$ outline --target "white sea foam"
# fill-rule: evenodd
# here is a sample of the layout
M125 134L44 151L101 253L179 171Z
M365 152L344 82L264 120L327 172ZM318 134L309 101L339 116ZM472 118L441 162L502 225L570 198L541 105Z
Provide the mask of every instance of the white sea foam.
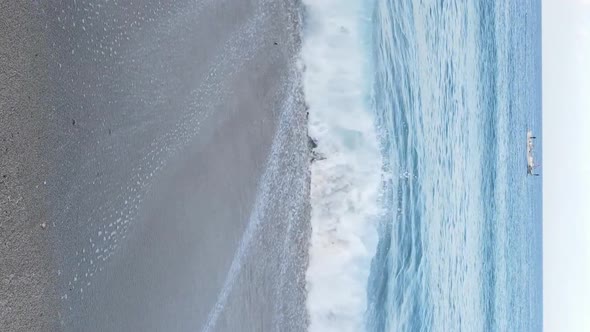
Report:
M302 51L302 59L305 66L304 76L304 90L309 109L309 134L317 143L315 150L316 158L311 167L311 215L312 233L310 242L309 265L306 275L308 293L307 307L310 317L310 331L363 331L363 319L366 308L367 283L370 269L370 263L375 251L377 241L376 222L379 212L379 199L382 163L370 100L372 79L369 29L373 1L352 0L344 2L333 0L303 0L306 12Z

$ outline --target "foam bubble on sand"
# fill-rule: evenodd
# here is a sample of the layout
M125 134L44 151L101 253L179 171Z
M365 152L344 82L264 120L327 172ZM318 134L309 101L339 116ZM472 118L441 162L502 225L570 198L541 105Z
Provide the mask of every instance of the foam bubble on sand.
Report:
M304 89L309 109L309 135L318 144L314 149L316 159L311 166L311 215L312 233L310 242L309 265L306 275L308 293L307 306L310 317L310 331L363 331L363 320L366 307L367 284L371 260L375 253L377 241L377 221L379 213L379 197L381 185L382 161L371 106L371 86L372 82L369 28L372 10L371 1L352 0L344 3L336 0L303 0L306 14L302 50L302 58L304 65Z

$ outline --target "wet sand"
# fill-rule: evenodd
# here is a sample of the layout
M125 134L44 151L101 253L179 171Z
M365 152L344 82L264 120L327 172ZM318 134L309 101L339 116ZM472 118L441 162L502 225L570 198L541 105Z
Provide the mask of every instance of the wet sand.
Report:
M300 330L306 325L304 280L308 231L308 152L304 110L295 62L299 46L298 8L291 3L262 0L240 1L180 1L173 4L151 0L136 4L94 3L79 1L69 4L55 2L2 9L2 32L20 47L10 47L2 40L2 64L8 58L9 70L1 70L10 83L1 89L3 155L2 170L10 180L2 179L2 233L1 330L127 331L248 330ZM29 119L11 108L29 109ZM18 138L9 137L9 130L18 131ZM3 20L9 12L14 22Z

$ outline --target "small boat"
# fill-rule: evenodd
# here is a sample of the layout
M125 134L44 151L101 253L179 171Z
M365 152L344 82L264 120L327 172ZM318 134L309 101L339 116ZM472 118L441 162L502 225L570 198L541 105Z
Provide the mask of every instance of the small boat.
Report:
M527 175L535 176L539 176L539 174L538 173L534 173L534 169L540 166L541 165L536 164L535 165L533 152L534 146L534 141L536 138L533 134L531 130L527 130Z

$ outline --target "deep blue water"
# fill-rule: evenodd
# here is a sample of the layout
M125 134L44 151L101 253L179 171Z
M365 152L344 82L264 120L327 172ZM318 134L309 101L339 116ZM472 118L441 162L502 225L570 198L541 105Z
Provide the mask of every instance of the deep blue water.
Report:
M541 199L542 177L526 177L526 130L531 129L539 138L535 150L537 162L541 160L541 1L497 0L442 1L376 0L371 30L374 77L373 107L381 142L385 173L383 201L386 211L380 225L377 252L372 261L369 279L366 320L369 331L540 331L542 327L542 231Z

